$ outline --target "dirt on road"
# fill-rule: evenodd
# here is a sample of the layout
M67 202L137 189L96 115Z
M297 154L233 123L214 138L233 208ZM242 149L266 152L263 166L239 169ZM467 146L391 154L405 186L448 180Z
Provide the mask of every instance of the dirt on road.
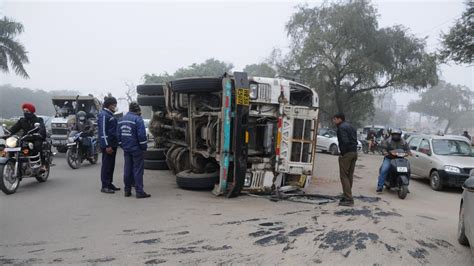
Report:
M471 249L457 244L456 235L460 190L453 189L442 192L432 191L426 181L413 180L410 186L411 192L405 200L400 200L395 193L375 194L376 176L382 157L370 155L359 155L354 183L355 207L340 207L335 203L319 205L282 201L274 202L267 199L245 196L232 199L215 197L208 191L188 191L177 188L173 175L167 171L146 171L145 190L153 196L143 200L123 197L123 193L108 195L99 192L99 165L73 170L68 168L63 155L59 155L49 180L42 185L33 180L23 181L16 195L0 195L0 264L170 264L255 264L272 265L276 264L303 265L311 264L334 265L471 265ZM318 153L315 178L307 193L338 195L341 191L338 174L337 157ZM123 160L119 154L114 183L121 186Z

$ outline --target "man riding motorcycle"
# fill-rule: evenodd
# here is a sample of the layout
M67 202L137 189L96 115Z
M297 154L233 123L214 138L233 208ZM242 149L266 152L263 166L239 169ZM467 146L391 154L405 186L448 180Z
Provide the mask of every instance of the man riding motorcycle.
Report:
M33 142L34 146L34 152L41 152L42 148L43 142L46 138L46 129L42 118L38 117L34 114L36 110L35 106L30 103L24 103L22 106L24 117L19 119L19 121L12 126L9 131L12 136L21 130L24 137L27 133L35 128L35 124L39 122L39 128L32 137L31 141ZM40 155L41 162L44 168L45 164L45 160L44 156Z
M73 130L80 132L82 132L83 142L84 145L89 147L89 155L93 155L94 153L94 148L92 144L92 140L91 138L94 134L94 127L93 123L89 120L87 118L87 114L83 111L79 111L76 115L76 122L74 127Z
M380 194L383 190L384 183L390 169L391 161L394 157L390 152L398 149L402 149L409 155L411 155L411 152L407 143L402 137L402 131L399 129L394 129L391 131L391 135L387 140L383 141L382 146L384 158L381 168L380 173L378 180L376 192Z

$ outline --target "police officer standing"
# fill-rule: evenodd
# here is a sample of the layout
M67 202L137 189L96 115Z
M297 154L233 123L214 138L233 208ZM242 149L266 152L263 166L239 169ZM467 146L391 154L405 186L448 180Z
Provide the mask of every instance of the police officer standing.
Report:
M106 193L113 193L121 189L116 187L112 184L115 165L116 154L118 145L117 136L117 121L113 114L116 110L117 102L114 97L104 97L103 110L99 114L98 122L99 140L102 151L101 180L102 184L101 192Z
M135 183L136 198L146 198L150 197L150 194L145 193L143 189L144 157L144 152L147 148L147 140L145 127L143 119L141 117L141 108L137 103L133 102L129 104L129 112L118 123L118 139L120 145L124 151L124 159L125 163L124 168L124 197L131 197L131 191L132 183Z

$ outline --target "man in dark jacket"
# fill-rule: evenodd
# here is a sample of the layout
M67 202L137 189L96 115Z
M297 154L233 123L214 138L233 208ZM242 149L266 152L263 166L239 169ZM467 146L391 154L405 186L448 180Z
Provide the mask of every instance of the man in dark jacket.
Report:
M141 111L140 107L137 103L133 102L129 106L129 111L118 123L118 140L120 145L124 151L124 193L125 197L131 197L131 191L132 183L136 184L135 185L136 198L147 198L151 196L143 191L144 153L147 149L147 140L145 127L143 119L141 117Z
M24 117L19 119L19 121L12 126L10 130L10 134L15 134L21 130L23 136L27 134L31 130L35 129L35 124L39 122L39 129L31 133L35 134L30 138L34 145L34 151L41 153L43 142L46 138L46 129L42 118L38 117L34 114L36 110L34 105L30 103L24 103L22 106ZM45 163L44 156L41 156L41 160L43 167Z
M102 151L101 179L102 185L101 192L106 193L113 193L116 191L121 190L112 184L115 165L116 154L118 145L117 136L117 121L113 114L116 110L117 102L114 97L105 97L103 105L104 107L100 113L98 119L99 140Z
M343 196L338 205L345 206L354 206L354 201L352 195L353 176L357 159L357 134L356 130L352 126L352 125L345 121L345 115L341 113L333 116L333 122L337 127L337 135L339 146L340 153L339 160L340 176L343 192Z

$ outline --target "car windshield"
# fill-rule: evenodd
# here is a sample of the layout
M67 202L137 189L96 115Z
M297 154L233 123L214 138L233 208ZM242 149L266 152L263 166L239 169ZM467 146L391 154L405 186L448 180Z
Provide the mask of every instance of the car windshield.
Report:
M434 140L432 141L434 152L435 154L442 155L465 156L474 157L474 155L469 144L465 141L457 140L440 139L438 140Z

